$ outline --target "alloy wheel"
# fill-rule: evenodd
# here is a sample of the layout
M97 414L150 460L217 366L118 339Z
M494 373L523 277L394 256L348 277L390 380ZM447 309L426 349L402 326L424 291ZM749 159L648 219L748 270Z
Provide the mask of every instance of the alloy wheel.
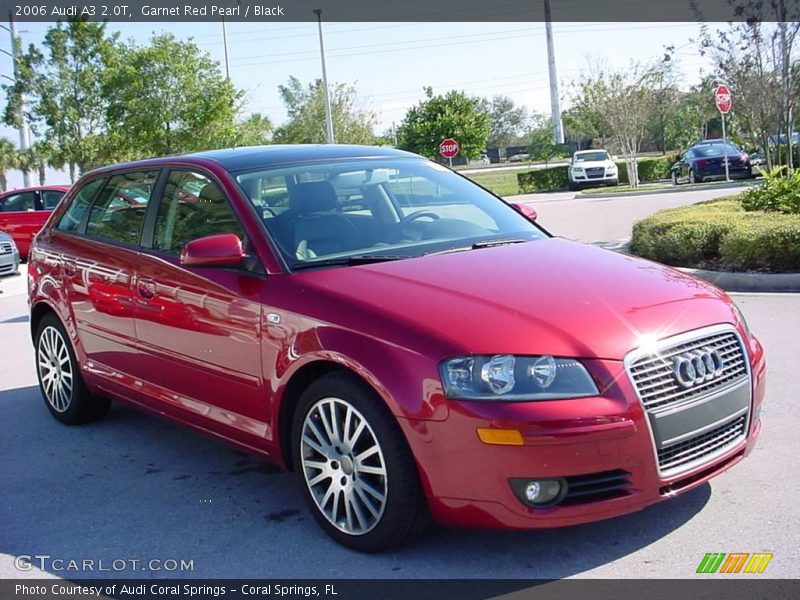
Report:
M307 413L302 425L300 440L300 455L304 480L318 509L333 526L348 535L363 535L378 525L385 510L388 490L387 467L380 444L375 433L361 412L341 398L327 397L316 402Z
M37 353L37 362L43 391L49 404L56 412L63 413L67 411L72 400L73 392L73 369L66 343L60 332L54 326L48 326L42 332L39 338Z

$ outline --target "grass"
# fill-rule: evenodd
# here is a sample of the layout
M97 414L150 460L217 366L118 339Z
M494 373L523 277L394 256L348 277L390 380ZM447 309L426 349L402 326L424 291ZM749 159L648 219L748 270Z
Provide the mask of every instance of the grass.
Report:
M519 190L516 170L507 170L509 171L487 172L483 172L471 174L465 172L461 174L496 194L500 196L507 196L519 194Z

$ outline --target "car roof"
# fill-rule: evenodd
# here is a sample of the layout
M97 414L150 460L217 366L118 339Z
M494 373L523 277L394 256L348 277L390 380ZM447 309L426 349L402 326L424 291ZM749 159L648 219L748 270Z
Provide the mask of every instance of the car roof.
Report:
M607 150L603 149L587 149L589 150L584 150L576 151L575 154L591 153L604 152L608 153Z
M297 144L295 145L274 145L241 147L206 151L180 155L161 157L111 165L91 171L95 174L139 166L157 167L163 164L179 162L200 164L205 161L214 161L228 171L234 172L268 166L341 159L376 158L420 158L417 154L386 147L336 144Z
M5 195L39 191L68 191L71 186L67 185L46 185L44 186L34 186L23 188L19 188L11 190L7 190L4 192L0 193L0 195L5 196Z

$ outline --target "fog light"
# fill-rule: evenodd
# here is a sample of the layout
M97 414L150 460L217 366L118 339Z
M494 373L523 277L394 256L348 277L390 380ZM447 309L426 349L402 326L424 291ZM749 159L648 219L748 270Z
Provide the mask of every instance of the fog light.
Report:
M512 488L520 499L525 503L531 506L538 507L556 503L563 495L563 493L566 489L566 484L562 480L556 479L539 480L527 479L511 479L510 481Z

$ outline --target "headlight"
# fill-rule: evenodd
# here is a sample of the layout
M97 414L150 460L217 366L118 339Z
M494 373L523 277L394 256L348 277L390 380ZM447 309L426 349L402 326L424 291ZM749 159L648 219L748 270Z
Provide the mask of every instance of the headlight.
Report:
M582 167L579 167L575 166L577 167L572 167L572 171L576 173L580 173L583 171Z
M597 387L583 365L574 359L548 356L529 356L496 355L492 356L476 356L452 358L441 363L440 372L446 396L451 399L517 401L554 400L594 396L599 394Z
M748 338L750 338L751 334L749 326L745 317L743 313L736 303L732 301L732 305L737 318L742 325Z
M612 165L606 168L610 172L615 172L617 171L617 167L616 165Z

